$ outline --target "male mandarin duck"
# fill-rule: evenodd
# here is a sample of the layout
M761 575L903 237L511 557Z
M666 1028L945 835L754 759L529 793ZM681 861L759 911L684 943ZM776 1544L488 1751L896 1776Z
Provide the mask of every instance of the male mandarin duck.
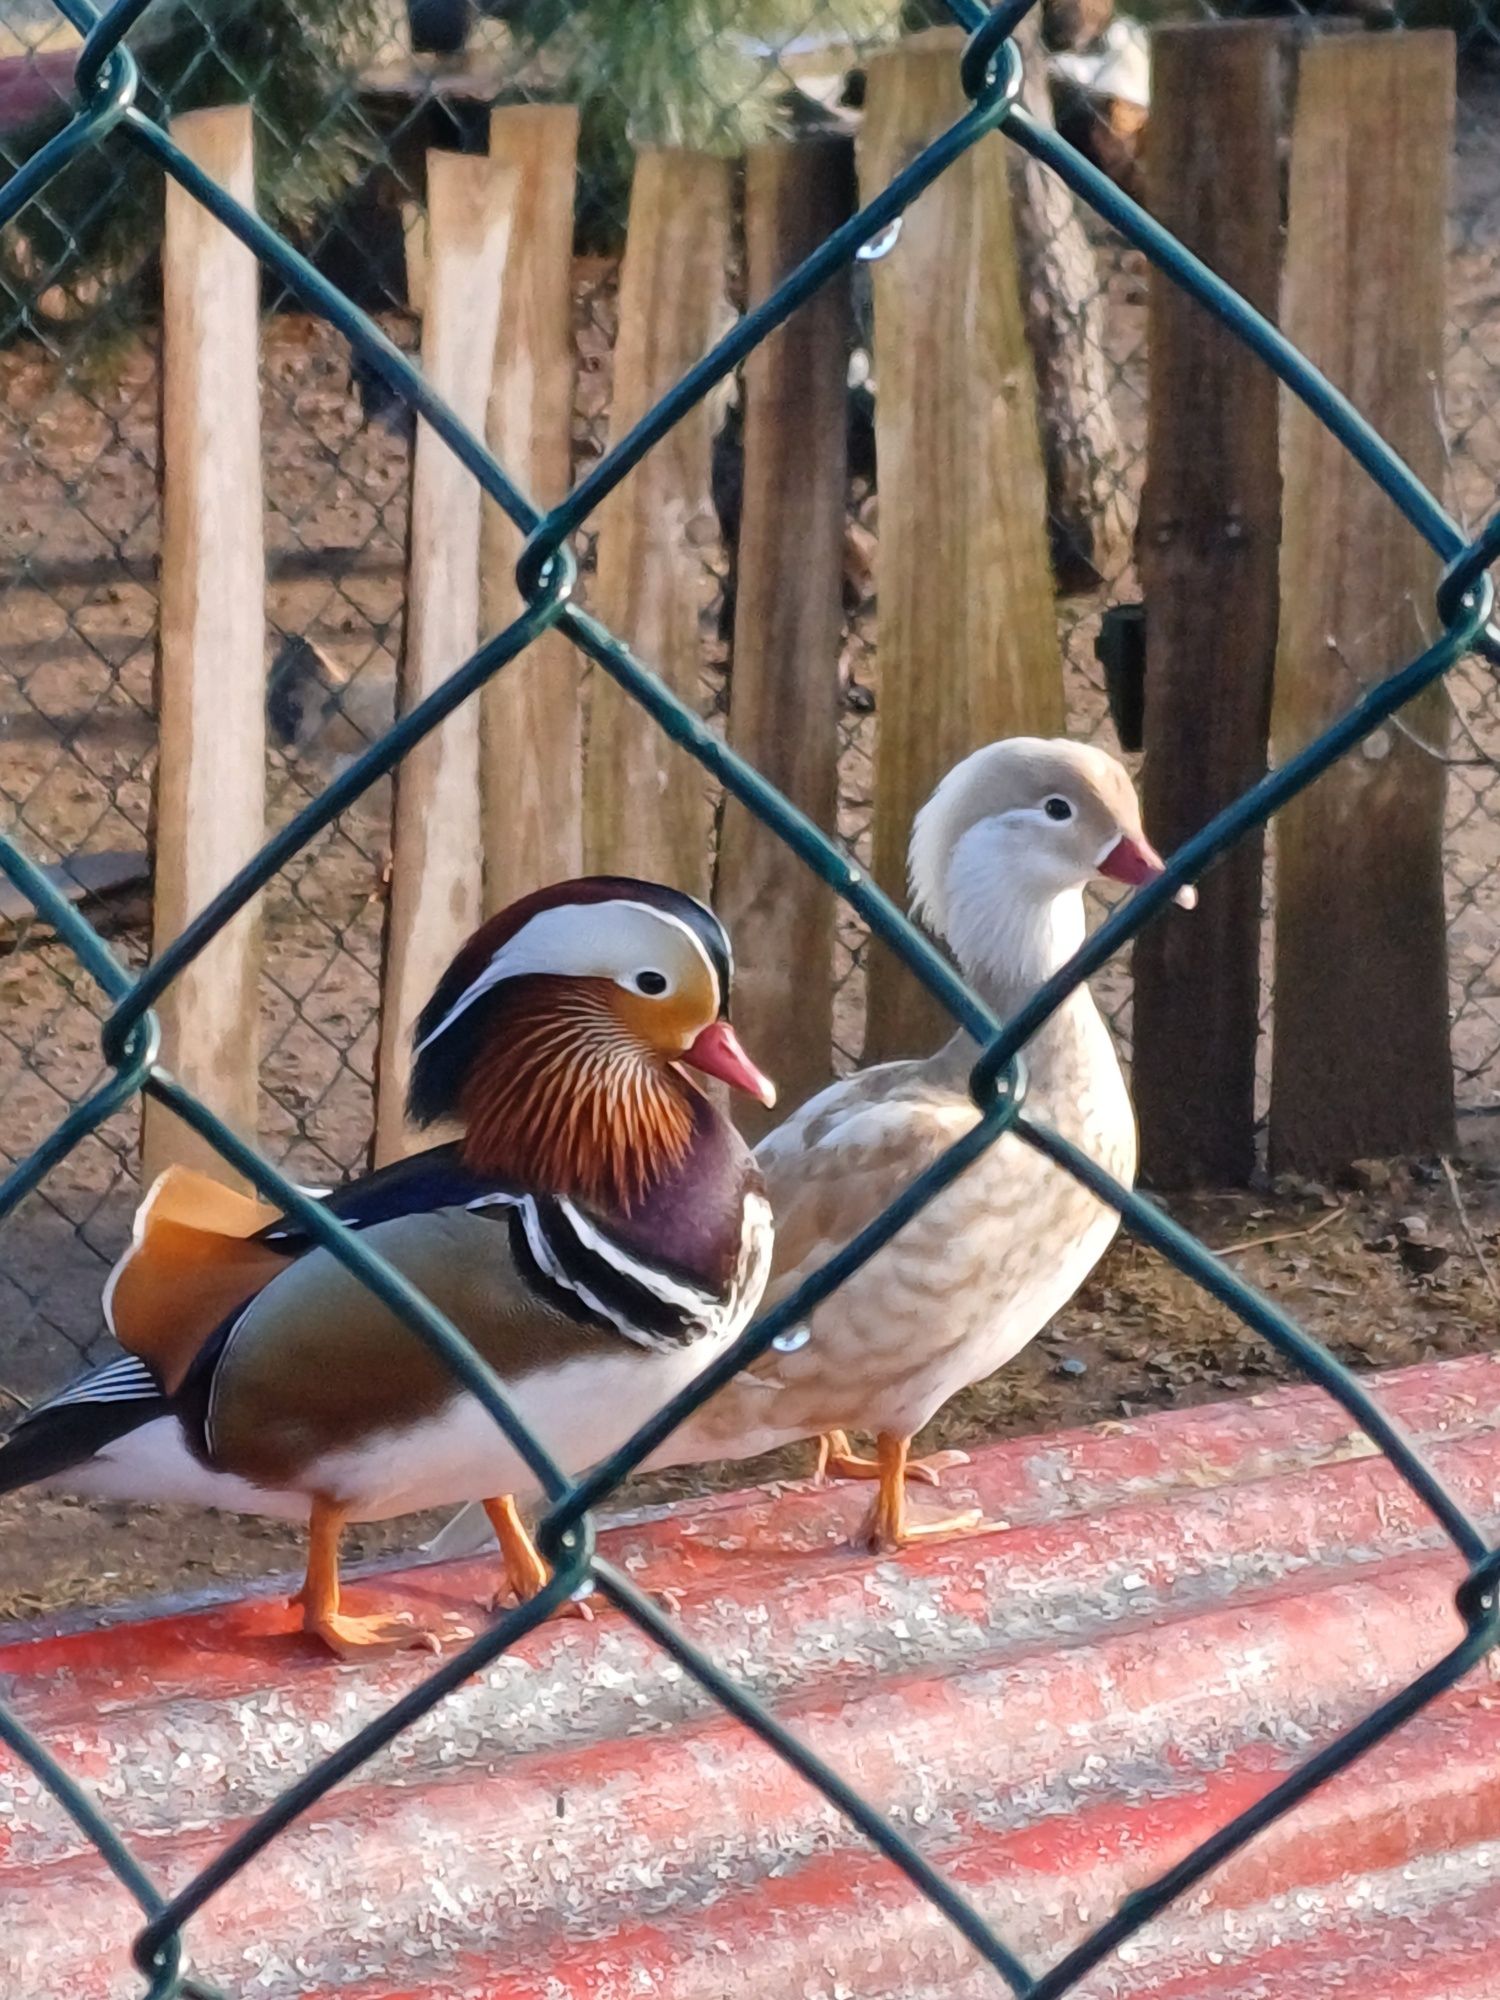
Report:
M690 897L648 882L603 877L567 882L526 897L486 923L459 953L416 1024L409 1108L417 1125L456 1120L463 1136L385 1167L328 1196L327 1204L455 1323L500 1377L517 1411L566 1470L582 1470L605 1456L732 1340L756 1308L769 1270L772 1226L758 1168L730 1121L688 1080L685 1065L773 1103L774 1090L741 1048L728 1021L730 945L715 916ZM491 1417L402 1322L292 1221L191 1171L172 1169L153 1186L105 1294L105 1312L125 1354L26 1415L0 1450L0 1493L39 1482L98 1497L185 1501L311 1523L303 1627L346 1658L434 1640L406 1619L354 1618L340 1611L337 1548L343 1524L483 1499L517 1596L535 1591L547 1574L507 1496L535 1493L530 1475Z
M973 1514L917 1524L907 1520L906 1480L936 1478L963 1453L911 1460L910 1440L957 1391L993 1373L1032 1339L1077 1291L1117 1232L1118 1216L1022 1140L1006 1134L811 1315L679 1428L651 1462L660 1465L749 1457L818 1434L822 1471L878 1482L866 1536L879 1549L976 1523ZM1083 944L1085 887L1096 875L1135 885L1159 876L1164 864L1144 835L1136 792L1122 764L1102 750L1068 741L1012 738L979 749L949 772L916 818L908 854L913 907L951 949L966 979L1004 1021ZM787 1295L977 1121L967 1084L977 1047L962 1031L931 1057L874 1066L822 1091L764 1139L757 1152L777 1229L767 1306ZM1025 1048L1028 1116L1055 1128L1127 1185L1135 1175L1137 1144L1133 1110L1109 1032L1086 986L1079 986ZM852 1454L847 1431L876 1434L874 1460Z

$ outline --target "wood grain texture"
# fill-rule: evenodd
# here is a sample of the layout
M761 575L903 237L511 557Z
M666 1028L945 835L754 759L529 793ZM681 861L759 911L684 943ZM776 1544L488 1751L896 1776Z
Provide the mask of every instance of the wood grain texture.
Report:
M1448 702L1443 688L1430 690L1287 808L1277 821L1276 970L1271 1123L1272 1159L1279 1165L1320 1172L1364 1155L1434 1152L1452 1143L1453 1118L1442 856ZM1442 362L1446 211L1454 109L1454 41L1445 31L1394 36L1339 36L1301 52L1293 127L1283 320L1287 331L1430 485L1440 486L1444 470L1435 391ZM1324 428L1290 397L1284 399L1282 614L1273 724L1275 755L1282 762L1375 680L1413 655L1435 629L1436 558Z
M1137 554L1147 612L1145 819L1152 839L1168 854L1265 773L1277 632L1280 493L1277 384L1271 372L1178 286L1154 271L1150 288L1147 467ZM1160 1187L1243 1184L1254 1169L1264 842L1247 837L1204 881L1197 911L1164 910L1134 948L1133 1090L1140 1124L1142 1176ZM1154 36L1149 184L1151 212L1260 310L1277 314L1281 260L1280 142L1286 38L1276 22L1168 26Z
M728 162L702 154L649 147L637 154L620 288L612 405L611 441L617 441L708 348L723 322L730 183ZM719 535L710 492L711 418L701 402L679 422L600 507L595 600L599 616L676 693L694 707L702 704L700 614L708 592L703 554ZM706 774L600 671L591 676L585 796L585 852L590 869L628 872L702 894L708 888L712 797Z
M470 700L407 755L394 776L392 858L377 1064L375 1157L378 1164L408 1150L405 1105L412 1025L454 953L480 920L481 858L478 703ZM428 233L427 306L422 335L422 372L472 430L484 426L501 308L502 280L518 178L487 159L433 152L428 159ZM398 680L398 704L403 713L444 681L473 652L479 637L480 488L429 426L419 424L414 457L409 535L407 624Z
M728 741L825 831L835 830L850 311L847 273L807 303L749 359L745 372L744 473ZM753 1105L740 1121L757 1136L825 1083L831 1074L834 901L828 890L754 815L727 799L720 840L715 900L737 952L735 1016L748 1047L763 1050L781 1093L775 1113ZM746 159L745 220L749 302L756 304L848 215L853 191L852 157L846 141L756 146Z
M163 247L162 560L157 685L160 734L155 790L153 947L164 948L255 851L265 834L265 579L259 385L259 282L255 259L191 197L169 181ZM166 991L159 1006L166 1066L245 1137L257 1133L261 934L258 902L229 925ZM172 134L196 164L245 205L254 201L252 127L247 107L196 110L173 121ZM233 1179L217 1154L164 1109L148 1100L143 1112L143 1173L147 1183L176 1161Z
M490 122L490 158L517 176L514 217L505 269L499 333L487 421L487 443L512 477L537 504L550 507L565 497L570 481L574 362L572 323L572 246L578 126L577 109L555 105L514 105L495 111ZM580 656L563 636L548 632L502 670L484 691L480 713L485 912L491 913L538 885L578 874L582 864L582 684ZM486 638L507 626L524 608L513 577L523 540L502 510L486 498L482 505L481 632Z
M968 151L908 210L896 246L873 270L879 478L879 681L874 872L881 887L905 904L906 850L912 818L944 773L962 756L994 738L1017 733L1057 733L1064 721L1063 687L1046 532L1047 505L1033 365L1025 334L1004 147L986 142ZM934 29L872 59L859 150L860 187L866 199L889 182L925 143L961 116L966 103L958 76L962 35ZM871 951L866 1061L923 1051L942 1033L948 1020L893 956L880 947Z

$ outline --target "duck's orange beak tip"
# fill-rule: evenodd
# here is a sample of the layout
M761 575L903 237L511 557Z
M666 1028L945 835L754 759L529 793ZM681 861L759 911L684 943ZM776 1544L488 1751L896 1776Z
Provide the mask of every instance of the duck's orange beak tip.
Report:
M775 1105L777 1093L774 1085L745 1052L732 1026L726 1020L717 1020L702 1030L681 1058L686 1064L753 1097L768 1109Z

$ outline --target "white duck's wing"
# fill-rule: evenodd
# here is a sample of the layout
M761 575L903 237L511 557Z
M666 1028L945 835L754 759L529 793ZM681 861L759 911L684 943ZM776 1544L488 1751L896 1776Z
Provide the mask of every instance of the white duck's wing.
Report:
M949 1082L931 1076L924 1064L902 1063L883 1066L832 1086L766 1138L757 1151L776 1227L772 1274L760 1307L763 1313L784 1298L878 1216L889 1203L975 1125L979 1116L972 1102ZM745 1379L774 1385L781 1356L774 1346L747 1370Z

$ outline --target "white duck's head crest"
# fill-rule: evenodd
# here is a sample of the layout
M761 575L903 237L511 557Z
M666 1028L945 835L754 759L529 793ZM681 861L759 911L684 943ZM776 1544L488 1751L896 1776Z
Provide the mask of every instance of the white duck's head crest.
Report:
M910 888L915 911L970 964L984 964L1018 943L1015 933L1053 927L1082 936L1081 889L1097 875L1138 885L1162 873L1163 862L1146 837L1134 784L1121 762L1100 748L1063 739L1015 737L987 745L960 762L945 777L916 817L909 849ZM1194 900L1190 890L1178 896L1186 907Z

